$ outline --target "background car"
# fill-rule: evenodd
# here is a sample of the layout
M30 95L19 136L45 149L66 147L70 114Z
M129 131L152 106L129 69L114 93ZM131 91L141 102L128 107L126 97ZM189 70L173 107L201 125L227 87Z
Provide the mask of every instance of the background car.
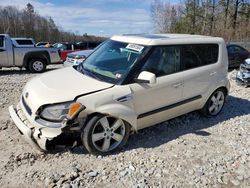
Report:
M67 57L65 63L64 61L64 66L66 67L70 66L77 65L83 62L94 50L83 50L75 52L74 52L67 54Z
M246 87L250 86L250 58L248 59L246 59L240 66L240 68L238 72L237 71L236 79L237 83Z
M35 44L37 45L35 46L40 47L45 47L49 45L49 46L52 45L48 42L39 42Z
M234 44L231 44L227 45L228 56L229 64L229 68L239 67L241 63L243 63L245 59L247 59L250 55L249 51L238 45Z
M60 49L61 53L60 54L61 60L64 62L66 60L67 56L67 54L73 52L83 50L91 50L97 47L101 42L97 42L94 41L90 42L85 42L69 43L65 42L67 43L62 42L64 43L56 43L52 46L59 49Z
M99 44L101 44L102 41L85 41L81 42L78 42L76 43L79 48L83 50L88 50L96 48Z
M36 46L30 45L29 44L29 43L33 43L32 39L18 38L12 38L7 34L0 34L0 67L23 67L32 72L33 73L40 73L45 71L46 70L46 66L50 64L59 64L60 62L59 50L55 48L34 47ZM18 45L15 43L19 43Z
M66 60L67 56L67 54L73 52L73 51L77 51L77 49L75 49L75 45L72 43L56 43L52 46L60 50L60 56L62 61L64 62Z

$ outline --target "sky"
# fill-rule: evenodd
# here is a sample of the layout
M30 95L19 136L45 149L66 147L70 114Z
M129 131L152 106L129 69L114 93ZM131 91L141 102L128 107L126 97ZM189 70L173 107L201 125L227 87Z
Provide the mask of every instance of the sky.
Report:
M27 3L31 3L34 7L36 12L43 16L52 17L55 22L57 26L61 27L63 30L73 32L77 34L82 34L87 33L88 35L109 36L116 34L124 34L147 33L151 33L154 31L152 21L150 15L150 8L151 0L0 0L0 6L13 5L20 9L24 8Z

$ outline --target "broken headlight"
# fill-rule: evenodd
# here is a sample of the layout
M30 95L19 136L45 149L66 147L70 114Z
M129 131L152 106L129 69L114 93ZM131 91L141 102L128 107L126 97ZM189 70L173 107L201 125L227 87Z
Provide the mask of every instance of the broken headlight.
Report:
M77 113L78 114L82 109L86 108L79 103L75 102L66 102L68 103L64 103L55 105L50 105L43 108L40 114L41 118L49 121L58 122L62 121L67 118L68 119L73 119Z

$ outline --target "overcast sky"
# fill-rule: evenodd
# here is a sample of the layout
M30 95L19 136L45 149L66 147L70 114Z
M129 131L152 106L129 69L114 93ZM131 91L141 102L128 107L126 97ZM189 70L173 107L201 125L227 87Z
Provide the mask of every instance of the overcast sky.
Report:
M104 36L112 36L113 34L142 33L152 33L153 31L152 22L150 16L150 6L151 0L0 0L0 5L4 6L9 5L13 5L20 9L24 8L29 1L34 7L36 12L43 16L49 16L53 18L57 25L64 29L65 31L69 31L81 34L85 33Z

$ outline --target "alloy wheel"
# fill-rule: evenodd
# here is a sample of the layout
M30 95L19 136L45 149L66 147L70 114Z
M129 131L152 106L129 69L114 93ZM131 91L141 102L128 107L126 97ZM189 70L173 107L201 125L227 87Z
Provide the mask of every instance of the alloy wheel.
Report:
M215 92L211 98L208 109L210 114L213 115L217 115L221 110L224 104L225 97L223 91L219 90Z
M113 150L120 145L120 144L123 140L125 135L125 126L124 122L120 119L108 116L104 116L97 121L94 126L91 137L92 139L92 143L96 149L102 152L107 152Z

